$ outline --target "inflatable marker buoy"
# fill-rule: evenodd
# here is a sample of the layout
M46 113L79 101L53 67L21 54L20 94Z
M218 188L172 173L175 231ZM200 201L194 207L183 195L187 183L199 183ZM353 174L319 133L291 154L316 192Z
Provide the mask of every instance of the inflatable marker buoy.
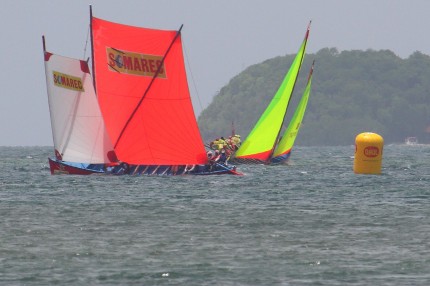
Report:
M354 167L353 167L355 174L381 174L382 163L383 145L384 142L382 137L378 134L369 132L365 132L360 134L356 136L355 145Z

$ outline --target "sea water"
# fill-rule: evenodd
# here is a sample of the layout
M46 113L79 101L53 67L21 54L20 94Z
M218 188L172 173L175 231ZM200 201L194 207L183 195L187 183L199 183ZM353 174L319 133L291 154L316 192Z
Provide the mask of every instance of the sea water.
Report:
M245 175L155 177L50 175L47 159L53 152L51 147L0 147L0 285L332 285L430 285L430 146L387 145L384 150L381 175L358 175L353 173L354 147L294 147L289 166L242 165L238 167Z

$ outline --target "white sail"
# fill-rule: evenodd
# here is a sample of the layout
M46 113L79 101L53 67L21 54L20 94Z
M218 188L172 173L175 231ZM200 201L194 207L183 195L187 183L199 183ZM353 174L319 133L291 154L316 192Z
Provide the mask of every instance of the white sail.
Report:
M90 75L87 62L81 60L60 56L45 52L45 69L52 129L54 145L56 151L57 159L72 162L95 163L107 163L111 161L108 158L108 152L113 150L112 144L107 134L94 89L91 75Z

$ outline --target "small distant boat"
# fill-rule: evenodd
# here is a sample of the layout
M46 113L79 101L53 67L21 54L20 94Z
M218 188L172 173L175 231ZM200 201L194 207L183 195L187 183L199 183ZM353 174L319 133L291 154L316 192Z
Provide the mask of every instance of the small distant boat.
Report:
M416 137L406 137L405 140L405 144L408 145L417 145L418 143L418 138Z
M90 6L92 61L92 78L88 62L56 55L46 51L44 36L43 42L46 78L55 152L55 158L49 158L51 173L55 174L174 175L217 175L222 174L243 175L236 170L236 166L225 163L212 162L208 159L195 116L188 86L182 49L181 30L162 30L130 26L112 22L93 17Z

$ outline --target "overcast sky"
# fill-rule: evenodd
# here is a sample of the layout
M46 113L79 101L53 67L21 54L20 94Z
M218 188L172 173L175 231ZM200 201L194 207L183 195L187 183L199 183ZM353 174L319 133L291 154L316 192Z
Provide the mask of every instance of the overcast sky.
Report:
M296 53L303 38L308 22L312 20L311 30L307 52L314 53L323 48L334 47L341 51L346 50L389 49L404 59L417 50L430 56L430 0L311 0L301 1L279 0L137 0L133 1L93 0L55 0L0 0L1 60L3 67L0 71L1 84L0 123L0 146L53 146L52 140L42 50L42 35L46 35L48 51L69 57L86 58L90 56L90 44L86 46L89 24L89 4L93 6L93 16L107 20L131 25L165 29L177 29L183 24L182 37L185 48L190 90L193 98L194 107L197 114L210 103L214 95L236 75L249 66L277 56Z

